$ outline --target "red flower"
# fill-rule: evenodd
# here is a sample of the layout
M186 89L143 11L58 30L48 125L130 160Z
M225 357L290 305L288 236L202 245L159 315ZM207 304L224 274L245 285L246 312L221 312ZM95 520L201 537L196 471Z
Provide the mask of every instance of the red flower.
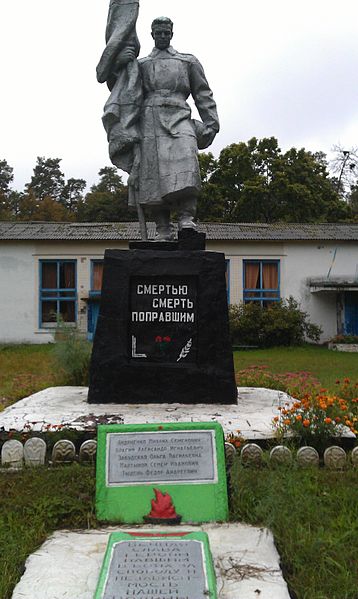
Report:
M171 341L171 337L167 336L166 335L163 339L164 342L169 342Z
M160 336L156 336L155 338L155 342L158 343L162 342L162 337Z

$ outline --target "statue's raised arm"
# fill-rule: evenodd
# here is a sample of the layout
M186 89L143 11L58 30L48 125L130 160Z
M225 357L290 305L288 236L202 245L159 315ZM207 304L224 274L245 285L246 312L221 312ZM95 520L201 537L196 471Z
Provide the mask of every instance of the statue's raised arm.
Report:
M109 10L105 35L106 45L97 68L97 78L100 83L106 82L111 90L115 82L116 76L116 62L121 54L126 48L130 47L134 49L136 58L139 54L140 46L136 31L136 26L139 10L139 0L111 0Z
M109 10L106 31L106 46L97 68L97 78L100 83L106 82L111 92L110 96L104 108L103 123L106 130L109 144L109 153L112 163L127 173L131 173L135 156L135 150L140 138L139 129L139 122L142 99L142 91L137 57L139 53L140 46L136 32L136 25L139 9L139 0L111 0Z

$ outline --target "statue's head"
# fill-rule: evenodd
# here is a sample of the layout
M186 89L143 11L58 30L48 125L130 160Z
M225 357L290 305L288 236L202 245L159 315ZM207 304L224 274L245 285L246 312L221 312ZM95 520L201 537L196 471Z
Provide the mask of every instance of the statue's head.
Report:
M173 36L173 22L167 17L157 17L152 23L151 29L152 33L151 34L153 38L155 43L155 47L162 50L168 47Z

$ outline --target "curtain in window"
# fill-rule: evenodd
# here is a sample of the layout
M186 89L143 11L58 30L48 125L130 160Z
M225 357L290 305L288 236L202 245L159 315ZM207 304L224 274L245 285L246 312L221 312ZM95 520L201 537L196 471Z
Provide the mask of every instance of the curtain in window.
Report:
M262 269L262 279L263 277L262 285L263 289L278 289L278 265L275 263L264 263ZM266 292L263 297L277 297L277 292Z
M245 263L245 289L254 289L258 288L260 267L259 263ZM255 297L256 294L254 292L250 292L245 294L247 298L248 297Z
M42 279L41 284L42 288L47 289L57 289L57 263L50 263L42 262Z
M93 290L100 291L102 287L103 269L103 263L94 263L93 266Z
M75 267L74 263L65 263L61 264L61 271L60 284L61 288L67 289L71 289L75 288Z

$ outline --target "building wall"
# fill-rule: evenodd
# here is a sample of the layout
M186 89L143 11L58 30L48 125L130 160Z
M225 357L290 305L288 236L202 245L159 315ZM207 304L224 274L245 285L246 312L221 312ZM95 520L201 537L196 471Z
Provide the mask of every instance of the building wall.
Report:
M0 300L0 343L20 342L41 343L52 342L53 332L39 328L39 260L44 259L77 259L77 322L83 332L87 331L87 298L90 287L91 269L91 260L103 258L105 249L128 249L128 242L105 242L101 241L83 242L2 242L0 246L0 279L1 283ZM324 330L322 342L328 339L337 333L336 292L311 293L307 281L310 277L345 276L358 278L358 244L353 242L327 243L307 242L258 242L208 241L207 250L224 252L230 263L230 303L238 303L243 298L243 259L276 259L280 261L280 290L282 299L291 295L301 303L301 307L309 313L312 322L320 324Z
M36 327L35 310L38 309L35 302L35 273L34 244L30 243L23 244L17 243L4 242L1 245L0 258L0 343L21 342L36 342L34 331Z

